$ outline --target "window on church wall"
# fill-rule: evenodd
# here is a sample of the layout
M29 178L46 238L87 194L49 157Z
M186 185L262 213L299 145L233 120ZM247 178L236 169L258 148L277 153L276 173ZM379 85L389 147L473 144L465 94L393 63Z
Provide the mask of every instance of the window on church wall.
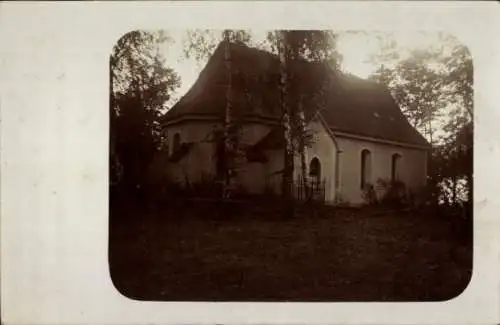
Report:
M321 180L321 165L319 159L316 157L311 160L309 168L309 176L310 176L312 181L315 182L320 182Z
M181 143L180 135L179 133L175 133L173 139L173 143L172 152L175 152L180 149Z
M396 153L392 155L391 170L391 181L393 182L398 181L400 180L401 156L401 155Z
M365 188L367 184L371 183L371 153L369 150L365 149L361 151L361 172L360 170L361 175L360 180L361 178L360 187L361 189Z

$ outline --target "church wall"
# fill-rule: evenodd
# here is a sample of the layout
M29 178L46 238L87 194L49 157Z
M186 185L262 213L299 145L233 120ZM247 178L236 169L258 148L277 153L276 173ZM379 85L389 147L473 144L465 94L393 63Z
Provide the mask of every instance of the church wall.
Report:
M175 182L182 183L187 179L191 182L198 182L205 178L211 178L215 177L216 171L216 165L215 146L211 135L217 129L222 130L222 124L211 121L188 121L166 127L166 134L169 144L169 154L173 153L173 138L177 132L180 136L181 142L189 142L194 144L187 155L178 162L174 163L170 163L167 165L169 178ZM264 190L266 183L266 166L261 163L242 163L238 168L238 175L237 182L242 185L245 189L251 193L258 193ZM249 145L253 145L260 140L271 130L271 126L265 124L255 123L247 123L240 129L240 137L242 146Z
M166 134L169 144L169 154L171 155L173 151L173 142L174 134L178 133L180 135L181 143L189 142L193 144L188 154L179 161L175 163L171 162L167 166L169 178L174 182L183 183L187 181L192 182L199 182L204 178L215 177L216 160L214 154L214 144L211 140L210 134L217 126L217 124L209 121L190 121L183 123L175 124L166 128Z
M337 148L331 136L322 122L316 118L311 121L306 127L312 132L313 136L312 142L306 149L307 174L309 175L310 171L310 166L312 159L317 158L320 163L320 179L325 182L325 201L329 204L334 204L336 195L335 183L336 171L335 173L336 164L336 154ZM300 156L297 156L295 162L295 179L298 179L302 173L301 169Z
M361 186L361 153L363 149L369 150L371 159L371 171L367 181L374 185L380 198L382 193L376 182L380 179L391 179L392 154L397 154L401 156L398 167L399 179L404 182L408 189L416 193L426 184L427 162L427 154L424 150L386 144L363 140L337 135L334 141L322 122L318 118L308 123L308 128L312 130L314 139L306 151L307 175L309 176L311 160L315 157L319 159L321 167L321 180L325 181L325 198L327 203L332 204L338 200L354 205L359 205L365 203ZM189 153L177 163L169 163L167 167L169 177L174 181L184 183L186 179L193 183L199 181L206 177L214 177L216 169L215 144L210 140L210 133L216 128L221 126L216 123L207 121L193 122L169 126L166 130L170 142L169 147L172 152L172 141L174 133L179 133L181 137L181 142L193 142L194 144ZM278 195L281 191L281 182L283 165L283 150L269 150L265 152L269 160L267 163L245 163L241 165L238 174L238 182L246 191L256 194L271 189ZM252 145L261 139L271 130L271 126L260 124L249 124L244 126L241 132L242 143ZM294 162L294 178L296 182L302 174L300 156L296 155ZM336 183L336 166L338 162L339 177ZM337 163L337 143L341 152Z
M426 184L426 166L427 155L424 150L410 148L355 139L340 136L336 136L337 141L342 152L339 157L340 183L340 191L342 199L352 204L356 205L364 203L361 186L361 153L363 149L369 150L371 158L371 172L367 181L373 184L377 190L377 194L380 198L382 194L381 189L376 187L378 179L391 179L392 161L392 154L398 154L402 156L399 162L399 178L407 187L413 191L418 191Z

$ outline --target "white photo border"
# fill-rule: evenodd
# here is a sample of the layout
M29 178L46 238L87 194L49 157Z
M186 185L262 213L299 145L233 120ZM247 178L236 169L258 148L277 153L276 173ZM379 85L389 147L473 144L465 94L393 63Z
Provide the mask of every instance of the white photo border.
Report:
M499 322L499 223L500 199L496 196L500 191L500 133L497 126L500 119L497 97L500 84L500 45L494 36L498 30L498 5L494 2L322 2L318 1L290 2L286 1L266 2L187 2L84 2L66 3L4 2L0 11L1 66L0 70L1 98L1 284L2 322L10 325L33 324L306 324L486 324ZM116 41L127 32L138 29L186 29L190 28L313 29L392 31L413 30L443 31L460 38L473 54L475 98L474 199L474 263L473 278L464 293L449 301L432 303L189 303L133 301L123 296L112 285L108 264L108 224L109 56Z

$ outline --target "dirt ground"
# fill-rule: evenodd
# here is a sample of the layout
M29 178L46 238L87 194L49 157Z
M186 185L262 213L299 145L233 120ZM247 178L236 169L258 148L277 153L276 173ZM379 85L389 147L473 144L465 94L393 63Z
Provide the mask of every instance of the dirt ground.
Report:
M448 219L421 212L398 212L326 208L299 208L293 218L283 218L275 208L246 203L240 203L224 210L203 202L171 203L156 209L127 202L111 210L109 256L111 277L116 288L127 297L140 300L187 301L439 301L451 299L460 294L467 286L472 272L472 245L470 240L464 240L463 231Z

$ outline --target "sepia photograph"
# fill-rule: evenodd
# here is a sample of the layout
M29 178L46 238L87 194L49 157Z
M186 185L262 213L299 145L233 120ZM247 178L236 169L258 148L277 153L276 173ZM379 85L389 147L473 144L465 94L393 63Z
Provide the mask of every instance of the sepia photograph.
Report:
M426 32L387 33L370 31L296 30L192 30L133 30L118 40L110 56L110 183L109 266L113 284L120 293L131 299L153 301L442 301L456 297L466 288L472 275L473 77L472 59L467 47L450 34Z

